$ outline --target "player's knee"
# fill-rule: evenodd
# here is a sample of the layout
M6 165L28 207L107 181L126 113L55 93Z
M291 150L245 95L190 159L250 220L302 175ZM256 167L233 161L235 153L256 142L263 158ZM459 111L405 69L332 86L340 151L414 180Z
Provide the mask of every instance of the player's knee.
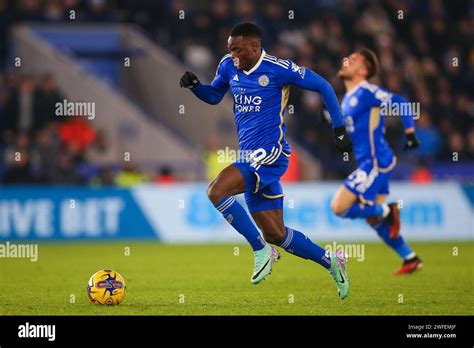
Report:
M224 191L216 181L214 181L209 184L208 188L207 193L209 199L213 204L217 204L218 203L225 197L225 193Z
M340 216L343 215L346 210L346 207L338 200L334 198L333 198L330 205L331 209L335 214Z
M266 242L277 245L283 241L285 236L285 231L278 228L271 228L267 229L263 229L263 236Z

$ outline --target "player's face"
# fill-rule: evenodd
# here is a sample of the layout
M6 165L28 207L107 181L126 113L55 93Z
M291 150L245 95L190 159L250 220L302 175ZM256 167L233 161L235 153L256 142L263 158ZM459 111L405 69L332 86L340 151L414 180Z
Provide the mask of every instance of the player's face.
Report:
M337 76L341 78L350 80L359 75L363 75L367 73L367 70L365 66L363 56L357 53L352 53L347 59L343 59L340 70L338 72Z
M249 37L238 36L234 37L230 36L228 40L228 49L230 52L235 66L240 70L250 70L253 66L260 55L260 45L259 40Z

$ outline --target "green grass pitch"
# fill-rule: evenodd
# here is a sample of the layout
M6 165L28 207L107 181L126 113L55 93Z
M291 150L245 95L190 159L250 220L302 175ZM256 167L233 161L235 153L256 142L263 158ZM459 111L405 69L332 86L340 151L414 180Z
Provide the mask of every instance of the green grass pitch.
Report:
M436 315L474 315L473 275L474 243L410 243L426 264L419 273L400 277L393 276L392 272L400 266L400 259L382 243L365 244L365 259L362 263L352 258L349 263L351 286L349 298L344 301L339 300L334 282L324 269L310 261L300 259L283 251L281 260L274 266L272 275L260 285L251 285L250 278L253 267L253 254L247 245L239 245L239 256L234 255L236 245L165 245L154 242L100 242L102 243L65 244L61 243L39 244L39 260L33 263L28 259L0 259L0 315ZM119 306L108 307L89 304L86 292L87 281L93 273L104 268L111 268L122 274L128 286L124 303ZM125 247L130 247L130 256L125 255ZM453 256L453 248L458 248L458 256Z

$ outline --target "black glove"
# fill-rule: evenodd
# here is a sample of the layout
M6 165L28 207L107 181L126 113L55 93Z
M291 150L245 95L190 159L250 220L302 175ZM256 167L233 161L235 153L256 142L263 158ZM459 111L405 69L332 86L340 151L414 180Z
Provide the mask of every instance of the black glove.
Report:
M350 137L347 133L345 126L342 126L334 128L335 144L338 149L342 154L347 153L351 153L352 151L352 142Z
M406 139L404 147L404 150L415 149L419 147L420 143L414 132L412 133L406 133Z
M198 86L200 83L196 75L191 72L187 71L183 74L183 75L180 80L180 86L186 88L192 89Z

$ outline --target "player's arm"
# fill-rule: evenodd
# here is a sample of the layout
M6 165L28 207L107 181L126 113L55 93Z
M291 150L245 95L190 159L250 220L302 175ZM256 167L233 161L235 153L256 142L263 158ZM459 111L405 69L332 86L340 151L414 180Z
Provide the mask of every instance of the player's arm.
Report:
M414 118L412 113L407 115L402 115L401 117L404 129L405 135L405 142L404 149L416 149L420 143L415 133L415 123ZM391 105L397 104L402 105L401 103L408 103L407 99L401 96L394 93L390 93L380 87L375 93L375 97L380 105L387 103L391 103Z
M348 134L347 134L337 98L333 88L328 81L318 74L308 68L296 66L293 62L291 66L287 71L284 75L285 75L283 84L289 84L308 90L318 92L321 94L324 104L330 115L332 122L334 133L336 146L341 153L350 153L352 150L352 142Z
M405 133L405 137L406 139L404 147L405 150L410 149L416 149L420 143L415 133L415 123L413 115L404 115L401 117ZM396 94L392 94L392 103L407 103L408 101L403 97Z
M184 75L181 77L180 84L181 87L188 88L200 99L209 104L214 105L218 104L223 98L227 91L229 86L228 81L224 78L223 73L222 63L217 67L216 75L214 79L210 85L201 84L196 75L191 72L186 71Z

